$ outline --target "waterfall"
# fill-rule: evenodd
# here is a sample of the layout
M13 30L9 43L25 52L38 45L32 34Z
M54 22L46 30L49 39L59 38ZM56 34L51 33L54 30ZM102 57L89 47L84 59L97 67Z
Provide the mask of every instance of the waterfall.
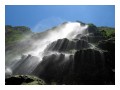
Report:
M65 23L59 26L54 29L54 28L48 31L48 34L43 37L43 39L39 38L41 39L36 41L32 44L32 47L36 47L34 49L27 52L23 53L23 55L30 55L38 57L38 58L40 58L33 62L36 62L36 65L41 61L44 55L46 55L46 53L44 53L44 51L50 43L51 43L59 39L68 38L70 40L74 38L77 33L81 33L82 34L87 27L87 25L83 26L79 23L75 22L67 22L69 23ZM11 74L13 70L12 69L16 68L14 67L18 68L16 67L20 65L18 64L22 65L21 63L25 62L27 63L31 63L34 61L30 60L32 61L28 60L28 62L24 57L24 60L22 56L21 59L19 55L19 58L15 58L13 57L14 60L11 62L7 62L9 63L7 67L6 65L6 74L9 73ZM31 65L26 64L29 66ZM51 54L53 53L52 51ZM27 66L26 67L27 69Z
M50 29L44 32L36 34L29 39L33 40L31 44L31 48L28 47L29 51L22 53L22 56L18 56L21 58L17 59L13 58L12 62L8 62L8 64L6 64L6 71L5 73L7 78L10 75L28 75L26 74L38 76L43 79L48 83L52 82L52 80L54 80L59 84L69 84L74 82L75 79L75 83L80 84L84 83L89 84L87 81L91 81L90 83L99 82L99 83L97 84L101 84L105 80L107 71L105 67L105 56L106 52L96 47L96 43L99 41L104 39L104 37L100 34L96 28L89 28L87 24L83 24L76 22L68 22L60 25L56 27ZM98 77L100 73L101 76L99 77L103 79L100 82L99 81L97 75ZM81 81L83 83L78 83ZM105 78L103 78L104 76L105 74ZM27 46L27 41L26 44Z
M45 36L44 37L41 41L41 38L39 42L39 40L32 45L38 47L34 50L26 53L28 54L28 53L33 55L38 56L38 53L39 55L41 51L43 54L45 47L46 49L48 45L53 42L59 39L61 39L66 38L70 40L70 39L74 39L75 35L79 33L82 33L80 34L84 33L84 31L88 26L87 25L83 26L79 23L75 22L70 22L66 23L55 28L56 29L51 29L49 30L47 35ZM43 57L41 54L40 57Z

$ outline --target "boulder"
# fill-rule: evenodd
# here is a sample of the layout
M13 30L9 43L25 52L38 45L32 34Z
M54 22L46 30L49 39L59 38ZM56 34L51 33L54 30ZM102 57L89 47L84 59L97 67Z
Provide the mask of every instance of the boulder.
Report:
M45 85L46 84L43 80L38 78L34 76L26 75L15 75L13 76L12 76L8 78L5 79L5 85Z

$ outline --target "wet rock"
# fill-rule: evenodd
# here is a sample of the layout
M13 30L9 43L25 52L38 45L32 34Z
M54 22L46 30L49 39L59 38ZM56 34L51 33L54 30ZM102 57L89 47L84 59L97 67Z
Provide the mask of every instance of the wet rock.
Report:
M101 41L98 43L98 47L104 50L106 50L112 53L112 51L115 55L114 51L115 53L115 38L113 37L114 38L109 38L111 39Z
M113 38L115 37L111 38L107 40L101 41L98 43L98 47L102 49L103 50L105 50L109 52L108 56L107 54L106 57L106 61L109 69L115 70L115 38Z
M98 43L100 41L105 39L105 37L98 32L94 32L94 33L83 34L79 34L74 38L78 39L82 40L81 39L89 42L90 43Z
M90 45L87 41L83 40L78 40L80 39L77 40L73 39L75 40L71 40L71 41L65 38L66 39L60 39L56 41L49 45L45 51L53 51L64 52L68 52L72 50L81 50L79 49L89 48L90 46Z
M75 83L80 84L88 84L86 85L95 84L93 85L97 84L99 85L102 84L114 84L114 73L110 71L107 67L106 62L107 64L105 56L106 52L101 52L97 50L89 49L84 49L86 50L81 50L76 52L74 58L74 65L75 79Z
M70 82L70 78L72 77L70 77L73 72L73 55L67 55L67 56L63 54L53 54L49 56L45 56L42 61L36 68L33 73L35 75L42 78L48 83L50 84L53 80L54 81L58 83L56 84L62 84L66 82L67 84L69 80Z
M59 39L48 46L47 50L56 51L66 51L69 41L69 40L65 38L63 39Z
M76 45L75 49L78 50L84 49L85 48L89 48L90 46L88 42L84 40L79 40L74 44Z
M100 36L94 37L96 36L84 36L80 38L84 40L85 40L91 43L98 43L98 41L104 40L104 37Z

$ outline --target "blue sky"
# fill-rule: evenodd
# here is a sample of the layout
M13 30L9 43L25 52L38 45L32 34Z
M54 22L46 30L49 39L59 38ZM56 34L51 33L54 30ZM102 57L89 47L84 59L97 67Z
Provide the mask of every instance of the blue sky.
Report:
M31 31L38 32L43 31L47 29L60 24L66 21L76 21L78 20L87 23L92 23L98 26L106 26L115 27L115 6L113 5L24 5L26 6L20 5L6 5L5 8L5 23L6 25L19 26L26 26L31 28L33 30Z

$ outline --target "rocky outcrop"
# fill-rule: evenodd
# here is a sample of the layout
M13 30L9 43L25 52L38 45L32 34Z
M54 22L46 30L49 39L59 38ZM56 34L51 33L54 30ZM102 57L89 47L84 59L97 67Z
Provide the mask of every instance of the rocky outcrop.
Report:
M26 75L14 75L16 76L12 76L10 77L5 79L5 85L45 85L46 84L43 80L38 78L34 76Z
M115 77L115 73L111 67L109 62L107 62L111 59L107 57L109 57L109 52L100 50L90 49L84 49L77 51L74 56L72 55L68 55L66 58L65 54L54 54L47 56L44 57L42 61L36 68L33 73L33 75L35 75L43 79L49 84L52 84L50 83L55 82L57 84L78 85L78 84L83 85L108 85L115 84L115 80L114 82Z
M89 24L87 30L83 33L85 34L77 34L75 38L78 39L80 39L88 41L90 43L99 43L97 42L105 39L105 38L100 32L96 26L92 24Z
M115 51L115 37L112 38L98 42L98 47L104 50L106 50L110 52L116 54L114 53Z
M89 48L90 46L90 44L85 40L81 40L77 39L75 40L71 40L71 41L65 38L64 39L60 39L51 43L52 44L48 45L47 49L44 51L52 51L65 52L69 52L73 50L80 50L85 48Z

